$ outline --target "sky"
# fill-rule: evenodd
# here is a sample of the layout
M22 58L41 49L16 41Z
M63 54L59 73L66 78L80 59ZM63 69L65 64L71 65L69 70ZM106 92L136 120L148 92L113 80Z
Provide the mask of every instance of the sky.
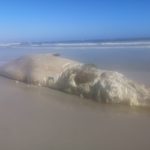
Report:
M150 0L0 0L0 41L40 41L77 40L104 39L133 38L137 38L150 37Z

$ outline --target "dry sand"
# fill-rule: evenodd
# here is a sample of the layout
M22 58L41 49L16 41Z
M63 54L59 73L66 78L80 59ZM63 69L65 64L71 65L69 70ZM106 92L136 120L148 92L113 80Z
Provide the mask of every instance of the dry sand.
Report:
M0 150L101 150L148 150L150 149L150 110L141 110L138 108L131 108L124 106L115 106L100 104L89 101L70 95L49 89L45 88L31 86L21 83L17 83L14 81L0 77Z

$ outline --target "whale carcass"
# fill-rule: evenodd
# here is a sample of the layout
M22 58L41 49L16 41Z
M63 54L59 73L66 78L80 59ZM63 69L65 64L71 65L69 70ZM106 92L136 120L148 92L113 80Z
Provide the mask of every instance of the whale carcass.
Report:
M49 54L36 54L34 55L24 56L10 62L0 67L0 75L5 77L30 84L38 85L47 87L51 88L72 94L78 95L86 98L101 102L108 103L122 103L132 105L137 105L135 106L141 105L143 106L148 104L150 100L150 94L149 90L142 85L140 85L128 79L122 74L117 72L101 70L92 65L87 64L83 64L79 62Z

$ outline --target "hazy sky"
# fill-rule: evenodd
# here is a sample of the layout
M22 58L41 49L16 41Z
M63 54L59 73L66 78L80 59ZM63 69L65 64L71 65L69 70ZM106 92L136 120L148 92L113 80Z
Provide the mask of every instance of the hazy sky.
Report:
M21 41L24 40L31 40L35 41L46 40L81 40L90 39L117 38L140 37L150 37L150 0L0 0L0 41L15 40Z

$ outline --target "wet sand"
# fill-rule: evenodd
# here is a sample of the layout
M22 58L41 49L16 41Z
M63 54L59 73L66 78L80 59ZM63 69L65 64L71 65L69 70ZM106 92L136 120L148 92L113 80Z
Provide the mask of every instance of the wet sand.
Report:
M48 150L92 150L98 150L102 149L107 150L125 150L129 149L134 150L146 150L150 149L150 134L149 130L150 124L150 109L131 108L126 106L108 105L101 104L89 101L81 98L56 91L46 88L31 86L21 83L17 83L14 81L0 77L0 150L42 150L40 149Z
M142 71L144 72L140 71L130 71L118 70L116 71L120 72L130 79L136 82L149 88L150 88L150 71Z

